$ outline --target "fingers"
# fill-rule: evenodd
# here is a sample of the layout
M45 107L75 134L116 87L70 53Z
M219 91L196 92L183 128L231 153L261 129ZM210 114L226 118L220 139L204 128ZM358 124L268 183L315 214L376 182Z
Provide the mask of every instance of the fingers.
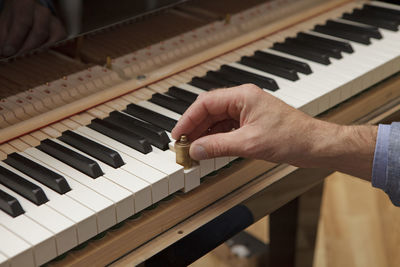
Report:
M5 41L2 50L2 55L6 57L14 55L21 47L26 37L32 26L33 22L33 18L35 1L29 0L21 0L17 1L13 1L12 14L11 24Z
M2 55L2 51L3 45L5 41L8 31L8 20L1 18L0 21L0 56Z
M242 109L243 101L242 86L225 89L220 89L200 95L196 101L191 105L178 122L172 132L172 137L176 139L183 134L188 135L192 140L201 135L205 131L216 123L228 119L233 119L239 121L241 109Z
M4 3L3 8L0 12L0 57L2 54L2 50L7 37L9 27L10 27L12 15L11 17L10 7L10 4L8 1Z
M218 157L227 156L246 156L247 154L245 143L248 138L247 137L246 128L244 127L230 132L214 134L201 137L192 143L190 147L190 156L195 160L200 160Z
M50 35L48 40L46 44L47 45L53 44L67 37L67 33L61 21L57 17L53 16L51 17L50 26Z
M45 43L49 37L50 26L50 22L52 14L48 8L39 5L35 8L34 15L33 24L32 28L23 45L20 52L25 52L38 47Z

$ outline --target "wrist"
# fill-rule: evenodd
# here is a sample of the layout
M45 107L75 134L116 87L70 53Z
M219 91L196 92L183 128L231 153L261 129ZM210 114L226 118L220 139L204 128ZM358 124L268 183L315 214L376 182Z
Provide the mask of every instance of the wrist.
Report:
M375 148L377 132L377 126L343 126L323 121L315 120L314 127L309 139L309 149L306 154L302 167L308 167L332 169L370 180L371 179L372 165Z

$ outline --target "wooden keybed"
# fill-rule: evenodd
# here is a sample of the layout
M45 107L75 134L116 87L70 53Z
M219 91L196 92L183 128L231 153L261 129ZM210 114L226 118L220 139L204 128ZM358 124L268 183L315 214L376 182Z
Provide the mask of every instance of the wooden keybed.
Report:
M339 0L313 6L300 13L295 13L288 17L261 27L265 21L250 21L239 28L235 25L215 38L220 41L227 37L233 38L228 42L217 42L211 46L207 43L202 46L182 49L183 53L174 60L162 53L154 55L146 50L137 52L137 60L141 59L141 63L123 62L127 59L114 59L111 70L100 66L94 66L95 75L83 83L86 89L92 86L92 91L79 90L80 83L75 80L71 85L75 86L66 95L52 95L48 103L43 105L43 112L38 112L39 107L35 107L36 114L32 117L20 115L27 112L26 108L19 114L14 114L16 123L7 123L6 127L0 130L0 158L4 159L6 155L16 151L22 151L29 147L38 145L40 141L49 137L58 137L62 131L86 125L94 118L103 118L113 110L122 110L129 104L148 98L155 92L165 92L169 86L189 81L191 76L204 74L205 70L215 67L217 61L235 58L246 53L246 49L264 45L263 37L275 34L276 40L280 40L294 29L299 30L338 14L360 4L345 0ZM221 170L217 176L206 178L201 186L186 195L178 194L171 200L159 203L157 208L144 212L138 219L126 221L119 229L111 230L102 239L90 241L85 248L69 253L66 258L50 265L64 265L85 266L90 264L101 265L107 264L145 243L232 192L239 189L257 177L263 175L277 165L261 161L246 160L233 163L231 167ZM371 112L379 106L399 97L400 93L396 88L399 84L399 78L397 77L376 87L355 100L358 105L343 105L326 118L337 123L349 123ZM263 185L265 187L280 179L292 170L281 166L266 179L271 179ZM300 4L292 4L285 12L291 13L300 7L306 8ZM92 68L74 76L78 80L92 70ZM176 240L191 232L183 231L183 234L172 234ZM68 81L69 77L54 83L58 86ZM56 87L51 84L46 85L53 94ZM249 27L259 25L254 31L246 32ZM220 214L234 203L216 212ZM36 92L22 92L24 97ZM144 253L143 260L152 253ZM307 1L308 5L319 1ZM84 98L80 97L83 92L87 94ZM168 241L159 248L168 246ZM135 263L141 262L135 257ZM146 52L149 58L145 60ZM169 64L163 65L169 60Z

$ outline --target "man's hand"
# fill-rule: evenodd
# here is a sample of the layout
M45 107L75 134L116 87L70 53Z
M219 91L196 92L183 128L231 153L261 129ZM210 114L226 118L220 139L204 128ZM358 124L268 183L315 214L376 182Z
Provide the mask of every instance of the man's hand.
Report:
M66 36L66 32L60 20L52 14L48 8L43 6L34 0L6 0L0 14L0 57L8 57L16 54L20 52L25 52L43 45L50 44L62 39Z
M201 94L195 102L183 115L172 132L172 137L177 140L181 134L186 134L192 142L190 154L193 159L198 160L223 156L236 156L259 159L280 163L288 163L302 167L314 167L331 168L366 178L370 178L376 135L376 127L362 126L342 126L315 119L289 106L283 102L253 85L248 84L228 89L221 89Z

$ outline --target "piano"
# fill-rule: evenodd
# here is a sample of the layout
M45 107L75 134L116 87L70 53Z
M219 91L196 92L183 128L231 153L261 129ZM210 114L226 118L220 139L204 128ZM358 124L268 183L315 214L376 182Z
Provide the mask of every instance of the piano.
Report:
M236 1L191 0L187 1L152 1L128 13L129 1L121 1L121 6L109 7L107 1L99 1L99 5L109 8L110 12L83 19L80 27L66 19L71 35L65 40L45 48L3 59L0 65L0 221L0 267L22 266L61 265L85 266L89 264L106 265L144 244L219 199L267 172L277 164L226 157L200 161L187 170L175 162L174 142L170 133L176 122L201 92L252 82L292 106L312 116L320 116L344 103L351 109L351 101L378 84L395 78L400 69L400 4L395 1L304 0ZM400 90L391 88L383 98L368 99L370 105L379 105L400 97ZM360 114L379 108L364 104ZM81 6L80 13L90 13L90 7ZM96 19L102 22L99 29L94 27ZM124 15L116 20L116 10Z

